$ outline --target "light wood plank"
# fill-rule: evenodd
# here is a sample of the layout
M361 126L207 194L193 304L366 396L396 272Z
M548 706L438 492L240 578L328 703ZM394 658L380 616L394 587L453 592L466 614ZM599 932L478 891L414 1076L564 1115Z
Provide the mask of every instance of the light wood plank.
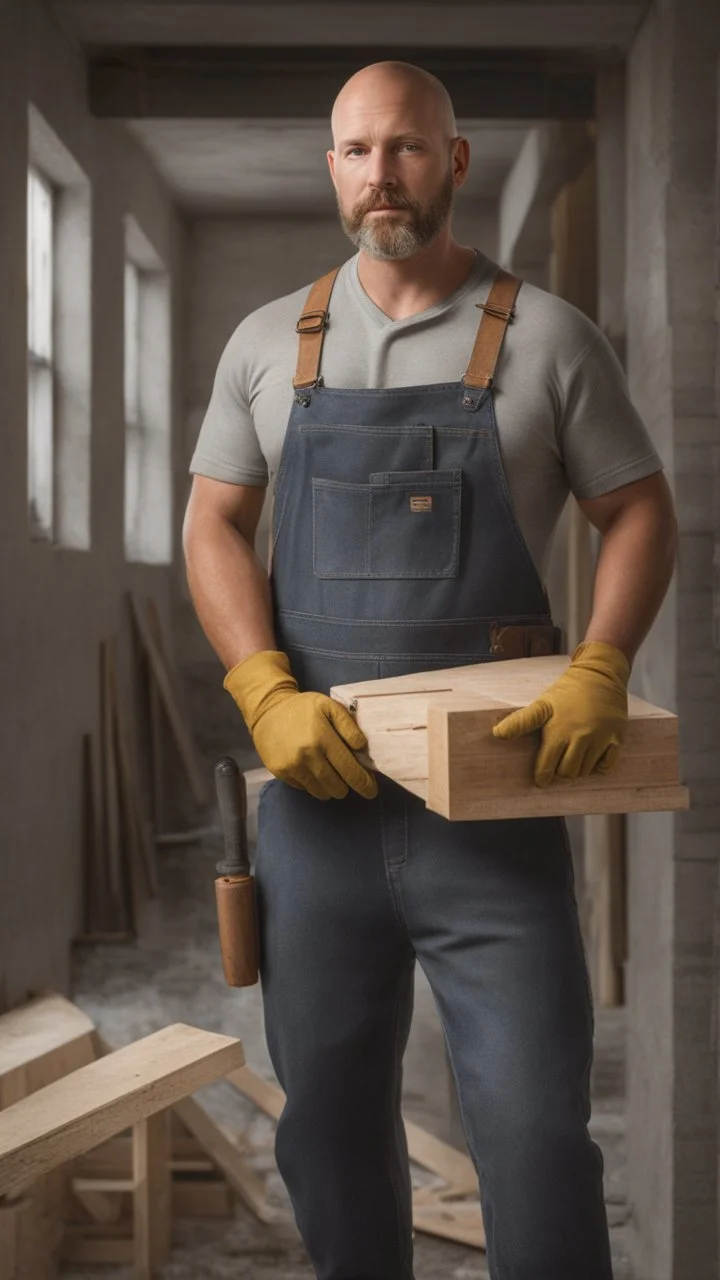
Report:
M133 1132L133 1177L135 1184L133 1199L135 1256L134 1280L151 1280L169 1257L171 1242L171 1195L169 1162L170 1152L169 1111L162 1111L136 1122Z
M486 1249L486 1241L480 1205L478 1201L448 1203L439 1201L433 1204L424 1199L413 1202L413 1225L415 1230L450 1240L482 1250Z
M177 1023L81 1068L69 1078L59 1080L0 1114L0 1192L16 1190L46 1171L85 1152L143 1118L151 1116L202 1085L222 1077L244 1062L240 1041Z
M69 1050L71 1069L94 1058L92 1043L94 1025L89 1016L62 995L49 994L34 999L0 1016L0 1108L4 1108L64 1073Z

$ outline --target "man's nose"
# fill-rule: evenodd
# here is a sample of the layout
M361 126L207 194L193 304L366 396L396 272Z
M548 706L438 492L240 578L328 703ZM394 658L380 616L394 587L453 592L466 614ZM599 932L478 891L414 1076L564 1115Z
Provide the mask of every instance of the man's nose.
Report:
M380 150L371 154L367 175L368 184L371 188L379 190L395 185L395 177L391 158Z

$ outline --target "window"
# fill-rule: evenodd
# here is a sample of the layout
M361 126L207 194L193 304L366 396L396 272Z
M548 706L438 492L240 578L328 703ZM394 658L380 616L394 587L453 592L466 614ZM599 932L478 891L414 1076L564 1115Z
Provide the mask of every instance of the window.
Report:
M88 180L65 146L32 104L28 112L27 267L28 311L28 499L31 536L66 547L86 550L90 544L91 319L91 195Z
M27 253L28 315L28 493L31 534L39 538L52 538L54 525L54 409L53 326L53 196L51 186L37 171L30 169L28 174Z
M168 277L159 258L133 218L127 218L124 308L125 514L125 552L127 559L147 563L170 563L172 554L171 539L171 512L172 496L170 442L170 293Z

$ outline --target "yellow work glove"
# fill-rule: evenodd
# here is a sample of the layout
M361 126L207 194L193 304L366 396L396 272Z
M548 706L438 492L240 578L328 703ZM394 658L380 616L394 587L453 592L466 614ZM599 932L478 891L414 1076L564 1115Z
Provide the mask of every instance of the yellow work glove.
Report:
M508 740L542 729L540 746L535 765L535 783L541 787L547 786L555 778L573 779L588 777L592 772L607 774L615 767L627 728L627 687L631 667L624 654L612 644L589 640L579 645L572 654L570 666L542 695L527 707L516 710L493 727L494 737Z
M298 685L291 673L287 655L278 651L260 651L239 663L228 672L223 683L241 711L263 763L277 778L322 800L345 797L350 787L368 800L377 794L377 780L359 762L353 753L367 747L367 739L348 710L340 703L319 692L299 692Z

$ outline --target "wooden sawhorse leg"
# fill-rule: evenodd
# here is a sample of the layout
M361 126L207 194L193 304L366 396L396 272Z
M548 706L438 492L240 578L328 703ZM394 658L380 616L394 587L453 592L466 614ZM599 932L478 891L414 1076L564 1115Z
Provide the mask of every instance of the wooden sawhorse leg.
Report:
M168 1259L171 1242L170 1112L165 1110L135 1123L133 1127L133 1156L134 1272L135 1280L151 1280Z

